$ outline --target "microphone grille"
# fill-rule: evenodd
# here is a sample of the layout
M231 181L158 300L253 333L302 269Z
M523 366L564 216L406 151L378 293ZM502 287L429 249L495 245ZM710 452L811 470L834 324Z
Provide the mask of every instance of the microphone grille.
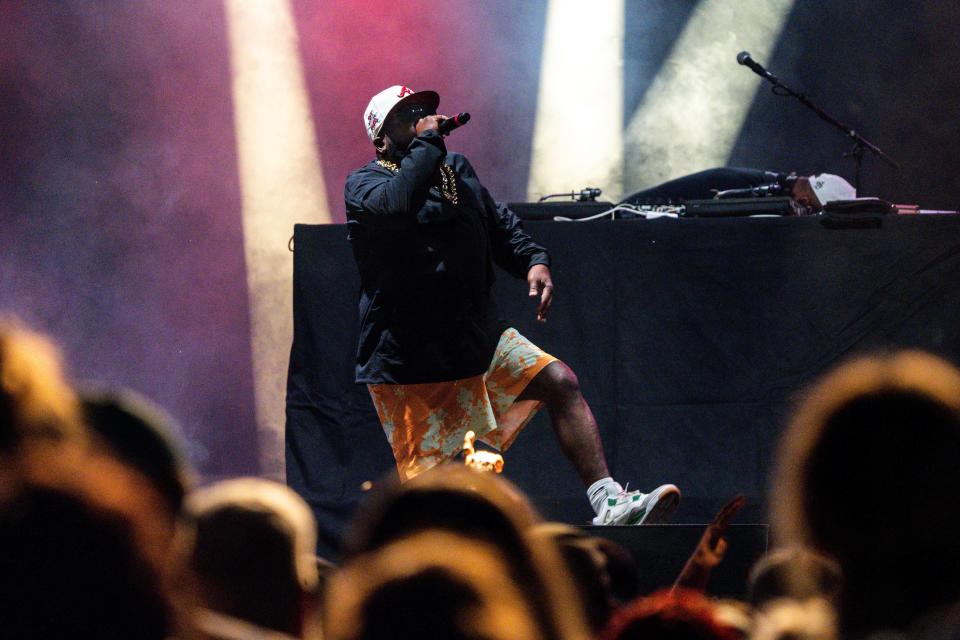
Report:
M741 51L736 58L739 65L745 65L751 58L749 52L745 51Z

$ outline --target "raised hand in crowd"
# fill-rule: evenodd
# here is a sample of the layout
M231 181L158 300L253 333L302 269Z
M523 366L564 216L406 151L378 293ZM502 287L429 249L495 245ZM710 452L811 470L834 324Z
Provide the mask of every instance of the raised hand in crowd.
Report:
M701 591L705 590L713 569L720 564L725 556L728 545L724 536L732 520L745 504L747 499L741 494L737 494L722 507L713 520L707 527L697 546L678 577L674 585L675 589L679 587Z

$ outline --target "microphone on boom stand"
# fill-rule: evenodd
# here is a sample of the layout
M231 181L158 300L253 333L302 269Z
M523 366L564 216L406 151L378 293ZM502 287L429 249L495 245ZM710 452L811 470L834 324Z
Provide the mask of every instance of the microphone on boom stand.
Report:
M752 58L749 52L745 51L741 51L737 56L737 62L741 65L746 66L757 74L775 84L779 84L779 80L775 76L754 60Z
M900 165L875 145L869 141L851 127L841 122L814 103L804 94L794 90L784 84L775 76L754 60L747 51L741 51L737 56L737 62L741 65L745 66L772 84L774 93L779 96L789 96L795 98L803 105L811 110L820 118L838 129L854 143L853 149L843 156L853 158L855 166L855 178L854 185L858 193L861 191L861 182L862 162L865 151L869 151L892 168L900 171Z

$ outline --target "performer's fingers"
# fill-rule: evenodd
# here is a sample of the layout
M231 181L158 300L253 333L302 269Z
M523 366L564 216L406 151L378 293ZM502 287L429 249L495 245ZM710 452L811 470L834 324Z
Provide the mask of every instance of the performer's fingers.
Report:
M546 321L546 316L552 303L552 298L553 286L549 282L543 285L543 291L537 313L538 320L542 322Z
M529 282L530 289L529 290L529 296L534 297L538 296L544 285L542 281L538 279L531 279Z
M553 293L553 285L549 282L544 285L541 300L541 305L546 312L549 308L552 303Z

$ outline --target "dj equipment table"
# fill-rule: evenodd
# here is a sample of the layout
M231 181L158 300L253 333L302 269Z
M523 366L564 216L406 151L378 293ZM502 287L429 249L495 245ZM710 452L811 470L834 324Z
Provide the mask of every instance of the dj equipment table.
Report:
M738 522L764 521L768 474L776 442L795 394L820 373L855 353L893 347L922 347L960 364L960 216L889 216L873 228L827 228L816 218L763 218L574 222L526 222L527 231L551 251L556 292L549 322L539 326L525 284L501 273L494 289L503 313L524 335L572 366L597 418L614 477L638 490L673 481L685 491L677 522L705 522L732 493L745 492L750 503ZM392 458L365 388L353 383L358 280L344 225L297 226L295 232L294 335L287 394L287 481L312 504L321 526L321 550L329 554L361 495L361 484L392 470ZM538 416L506 454L505 474L532 497L546 517L584 524L590 515L581 484L560 452L545 416Z

